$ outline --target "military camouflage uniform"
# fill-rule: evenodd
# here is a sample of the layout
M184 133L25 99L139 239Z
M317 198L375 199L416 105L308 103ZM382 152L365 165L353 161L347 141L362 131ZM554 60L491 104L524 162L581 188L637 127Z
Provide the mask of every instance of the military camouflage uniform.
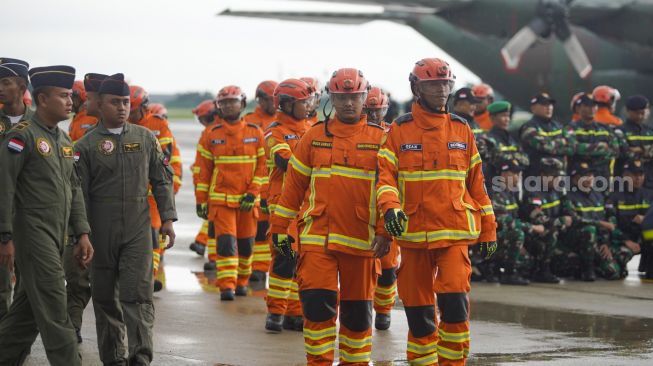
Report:
M543 159L548 157L555 158L566 164L566 156L573 154L574 142L573 138L564 134L562 125L557 121L536 116L535 116L520 128L520 140L524 150L528 155L530 164L525 172L524 176L539 176L541 171L541 163Z
M626 159L638 159L642 161L646 179L645 178L644 188L653 189L653 128L643 123L639 124L627 119L624 124L616 128L616 131L620 131L623 136L624 146L621 157L617 162L615 172L617 174L621 174L620 168ZM643 152L636 153L629 150L630 147L640 147Z
M481 138L485 146L485 154L481 155L484 163L483 167L486 180L486 186L490 186L492 178L500 174L497 168L501 161L516 159L521 167L525 167L529 166L529 159L519 143L507 130L503 130L494 126L485 136Z
M595 176L608 179L612 176L611 165L613 161L619 154L621 144L618 137L611 128L605 125L594 121L590 123L586 123L582 121L577 121L569 124L565 132L568 137L574 139L574 153L571 159L570 166L579 162L586 162L593 168Z

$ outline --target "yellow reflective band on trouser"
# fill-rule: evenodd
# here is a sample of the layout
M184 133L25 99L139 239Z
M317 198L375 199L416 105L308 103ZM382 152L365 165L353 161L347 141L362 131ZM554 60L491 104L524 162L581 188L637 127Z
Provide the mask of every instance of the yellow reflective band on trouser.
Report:
M374 298L374 304L382 306L388 305L392 304L395 300L394 297L387 299L382 299L376 296Z
M481 216L493 215L494 214L493 207L492 205L483 205L485 206L481 206Z
M274 146L270 149L270 159L274 159L274 154L282 150L291 150L289 144L285 143L281 143Z
M552 202L543 204L541 206L542 209L547 209L559 206L560 204L560 200L557 200Z
M383 193L390 192L395 193L396 196L399 197L399 193L398 189L392 186L387 185L383 185L379 187L377 191L377 201Z
M288 296L288 300L300 301L299 294L296 292L290 291Z
M335 337L336 335L336 328L334 327L327 328L319 330L312 330L305 327L304 326L303 332L303 336L314 341L318 341L329 337Z
M197 174L199 173L201 169L200 168L199 166L193 166L191 169L192 173Z
M355 179L374 180L376 179L376 170L367 170L348 167L337 165L331 165L331 175L342 176Z
M274 289L270 288L267 292L267 296L275 298L283 299L287 299L290 293L289 289L281 291L281 290Z
M422 355L426 354L435 353L437 350L437 342L433 342L425 345L420 345L416 343L412 342L407 342L407 351L413 353Z
M306 343L304 343L304 345L306 353L313 355L321 355L328 352L333 351L334 351L335 347L335 340L333 340L317 346L313 346Z
M217 280L218 279L233 277L237 277L237 271L235 270L222 270L218 269L216 276Z
M318 235L304 234L300 234L300 241L301 245L317 245L322 246L325 244L326 240L326 236Z
M597 206L593 207L576 207L575 210L581 212L602 212L604 211L604 207L602 206Z
M220 259L216 261L216 265L221 266L237 266L239 261L237 257L233 257L235 258Z
M627 140L630 141L653 141L653 136L635 135L630 135L632 136L627 136Z
M198 144L197 146L197 150L200 154L203 157L210 160L213 160L213 154L209 151L204 148L201 144Z
M270 261L272 258L271 254L267 253L268 254L255 254L253 255L253 259L255 262L259 262Z
M470 170L476 165L480 163L482 163L482 161L481 157L479 153L476 153L470 160L470 165L469 170Z
M388 287L377 286L375 290L375 291L377 294L386 295L391 295L395 293L396 289L396 284L393 285Z
M646 203L641 203L639 204L634 204L630 205L622 204L618 204L618 206L617 206L619 210L631 210L648 209L650 206L650 204Z
M274 215L289 219L294 219L297 215L299 211L296 211L277 204L274 209Z
M369 362L371 358L371 352L351 353L349 353L341 349L339 351L339 356L341 361L352 363L356 363Z
M408 361L410 366L426 366L437 365L438 357L437 353L433 353L433 354L419 358L411 360Z
M371 248L370 241L361 240L356 238L334 233L330 233L328 237L328 243L332 243L341 245L357 249L364 250L368 250Z
M395 166L397 166L398 162L398 160L395 154L390 150L385 148L381 148L379 151L377 156L385 159Z
M450 170L436 170L432 171L399 171L398 174L399 181L420 181L443 180L449 180L464 181L466 177L467 173L466 171Z
M310 176L311 174L311 168L310 168L293 155L291 157L289 161L289 165L293 167L297 172L305 176Z
M255 163L256 161L256 157L254 156L249 156L245 155L241 156L230 156L222 155L220 156L219 156L214 159L214 163L219 164L234 164L251 163Z
M269 278L269 284L270 286L274 286L282 288L290 288L292 283L292 279L283 279L271 276Z
M471 340L470 339L470 335L469 331L458 333L452 333L444 331L441 329L438 330L438 335L440 339L447 342L460 343Z
M438 345L437 348L437 352L439 357L441 357L453 360L458 360L463 358L465 354L464 350L458 351L454 350Z
M204 192L208 192L209 186L208 184L198 183L196 186L196 191Z
M339 336L339 343L340 345L344 345L351 348L361 348L372 345L372 336L370 336L360 339L353 339L348 337L341 334Z

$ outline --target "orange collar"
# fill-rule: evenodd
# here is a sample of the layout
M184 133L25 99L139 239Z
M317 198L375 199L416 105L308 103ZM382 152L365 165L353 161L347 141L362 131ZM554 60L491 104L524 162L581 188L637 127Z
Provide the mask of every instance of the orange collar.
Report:
M359 121L353 124L348 124L343 122L339 120L337 116L329 120L326 127L330 133L337 137L350 137L354 135L359 134L367 123L367 116L363 115L359 120Z
M419 103L415 102L412 107L412 111L413 119L418 127L425 129L433 129L438 128L448 121L448 113L434 113L426 111Z

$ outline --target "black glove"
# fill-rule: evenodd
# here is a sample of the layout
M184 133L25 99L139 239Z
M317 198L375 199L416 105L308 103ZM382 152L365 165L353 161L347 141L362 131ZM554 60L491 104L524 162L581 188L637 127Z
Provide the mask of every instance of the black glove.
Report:
M493 241L489 242L483 242L479 243L479 251L482 258L486 260L490 259L497 249L497 243L496 241Z
M240 201L240 210L243 211L251 211L254 206L256 197L252 194L250 193L246 193L242 198Z
M261 210L264 214L269 215L270 213L270 209L268 205L267 200L263 199L261 199L260 204Z
M293 237L286 234L272 234L272 238L273 246L278 253L283 256L294 257L296 256L296 252L292 248L291 244L295 241Z
M196 207L196 212L197 216L205 220L208 218L208 205L207 203L203 203L201 204L197 204Z
M400 236L405 230L404 224L409 219L406 215L402 210L397 208L387 210L384 216L384 220L385 222L384 226L387 232L391 235L396 237Z

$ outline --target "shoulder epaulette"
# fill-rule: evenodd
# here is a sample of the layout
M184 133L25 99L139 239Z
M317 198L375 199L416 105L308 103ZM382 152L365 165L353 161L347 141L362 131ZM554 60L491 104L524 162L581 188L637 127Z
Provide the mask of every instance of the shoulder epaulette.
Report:
M450 113L450 116L451 120L457 121L461 122L465 124L468 124L467 120L464 118L460 116L453 113Z
M211 129L214 130L224 127L223 126L223 125L224 124L220 123L218 124Z
M383 129L383 127L378 124L372 122L368 122L367 125L373 127L380 128L378 129Z
M282 125L277 121L275 121L271 123L267 126L266 130L270 130L268 129L275 127Z
M256 129L260 128L260 126L256 124L252 123L247 123L247 126L254 128L258 128Z
M411 112L404 114L395 119L395 123L398 125L400 125L404 123L409 122L413 120L413 117Z
M20 122L11 128L11 130L15 130L20 131L30 126L30 123L27 121L23 121L21 122Z

